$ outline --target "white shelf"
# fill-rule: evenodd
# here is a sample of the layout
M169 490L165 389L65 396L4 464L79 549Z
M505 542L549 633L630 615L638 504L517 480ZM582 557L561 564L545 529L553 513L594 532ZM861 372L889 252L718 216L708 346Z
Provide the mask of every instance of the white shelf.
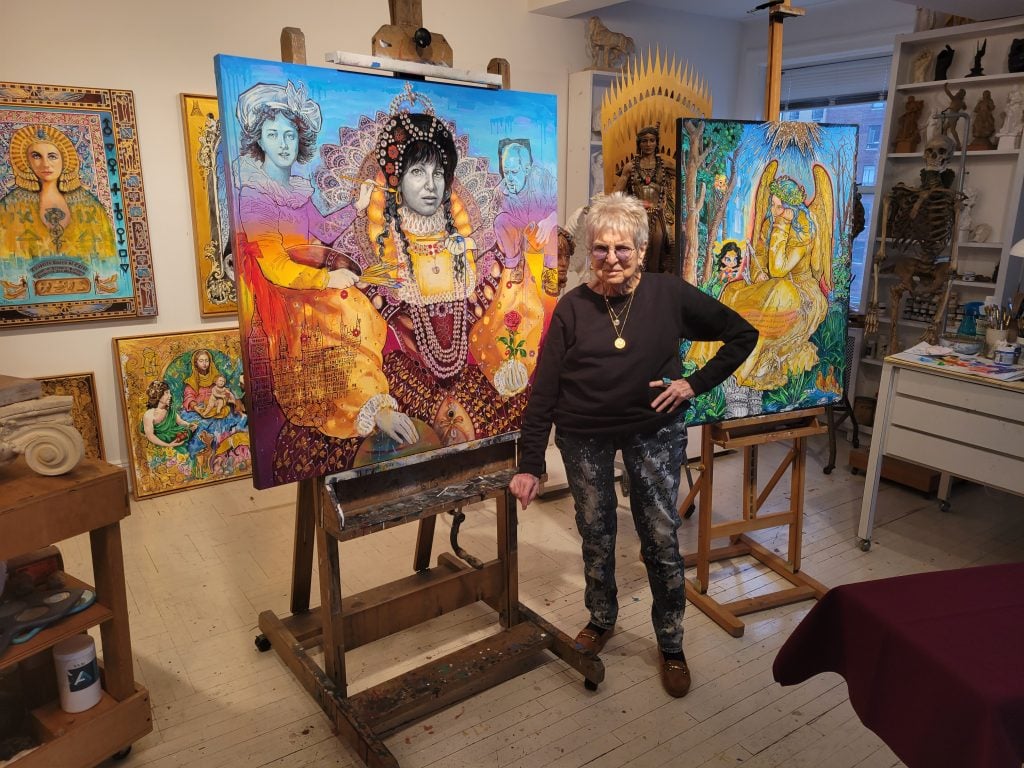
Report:
M1024 72L1020 73L1000 73L975 77L952 78L940 81L927 81L919 83L906 83L895 86L897 91L914 91L935 89L941 91L946 83L951 86L960 85L996 85L1004 83L1011 83L1024 82Z
M993 150L968 150L967 155L968 160L974 159L1002 157L1020 155L1021 149L995 149ZM886 159L899 160L915 159L919 161L923 161L922 152L902 153L893 152L886 155ZM953 157L959 158L963 155L963 151L957 151L953 153Z

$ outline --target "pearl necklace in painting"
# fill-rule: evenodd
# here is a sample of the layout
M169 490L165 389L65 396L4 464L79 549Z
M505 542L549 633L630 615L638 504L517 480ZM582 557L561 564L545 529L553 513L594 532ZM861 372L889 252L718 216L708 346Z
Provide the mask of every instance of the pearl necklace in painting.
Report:
M630 293L630 295L624 308L617 313L613 310L606 294L603 296L606 307L616 338L614 342L614 347L619 350L625 349L627 345L626 341L623 337L624 330L635 294L635 290Z

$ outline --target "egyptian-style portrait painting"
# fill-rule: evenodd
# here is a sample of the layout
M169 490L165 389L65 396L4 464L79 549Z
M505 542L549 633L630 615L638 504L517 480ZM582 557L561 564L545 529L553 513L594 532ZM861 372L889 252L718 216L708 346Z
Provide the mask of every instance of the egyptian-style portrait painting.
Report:
M0 82L0 326L157 315L157 306L133 96L131 91Z
M71 412L72 425L80 434L83 440L85 458L105 459L94 374L90 372L46 377L34 377L41 383L43 396L69 396L73 398Z
M138 499L251 475L252 463L247 411L244 402L246 388L237 328L118 338L113 340L131 468L133 493Z
M787 411L836 402L841 398L846 364L846 332L850 279L851 230L856 160L857 126L790 122L761 123L696 119L683 119L678 122L680 222L684 278L742 315L759 330L760 338L752 354L725 383L697 398L687 416L689 423L710 423L731 418ZM714 342L683 342L681 349L683 376L710 360L721 344Z
M216 65L228 178L243 350L248 386L257 488L340 471L391 466L411 455L510 437L519 426L542 337L557 295L556 101L552 96L425 82L220 56Z
M200 310L202 317L237 313L235 278L222 150L218 103L215 96L182 94L182 102L187 162L195 246Z

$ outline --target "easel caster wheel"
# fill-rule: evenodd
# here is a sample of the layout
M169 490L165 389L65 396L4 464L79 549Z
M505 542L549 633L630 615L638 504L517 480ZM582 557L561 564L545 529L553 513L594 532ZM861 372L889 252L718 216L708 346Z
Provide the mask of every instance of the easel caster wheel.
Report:
M584 679L584 685L585 689L591 691L596 691L598 688L598 683L595 682L588 679Z
M852 475L856 476L858 473L858 469L855 467L851 467L850 470L851 475Z
M112 760L123 760L131 753L132 749L132 745L130 745L125 748L119 751L112 756Z
M260 653L269 651L271 648L271 643L264 633L255 637L255 646Z
M941 500L939 506L940 511L945 512L949 512L951 509L951 503L947 500Z
M865 552L869 551L871 547L871 543L870 539L862 539L860 543L860 549Z
M834 465L828 465L830 466L825 466L823 469L823 473L827 475L831 474L834 468Z

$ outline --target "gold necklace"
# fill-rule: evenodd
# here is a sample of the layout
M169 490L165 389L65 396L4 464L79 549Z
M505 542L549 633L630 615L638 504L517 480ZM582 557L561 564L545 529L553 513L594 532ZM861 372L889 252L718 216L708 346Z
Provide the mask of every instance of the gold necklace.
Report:
M627 343L622 334L624 330L635 294L635 290L632 291L624 309L617 313L613 311L606 295L603 296L616 338L614 345L616 349L620 350L625 349Z

